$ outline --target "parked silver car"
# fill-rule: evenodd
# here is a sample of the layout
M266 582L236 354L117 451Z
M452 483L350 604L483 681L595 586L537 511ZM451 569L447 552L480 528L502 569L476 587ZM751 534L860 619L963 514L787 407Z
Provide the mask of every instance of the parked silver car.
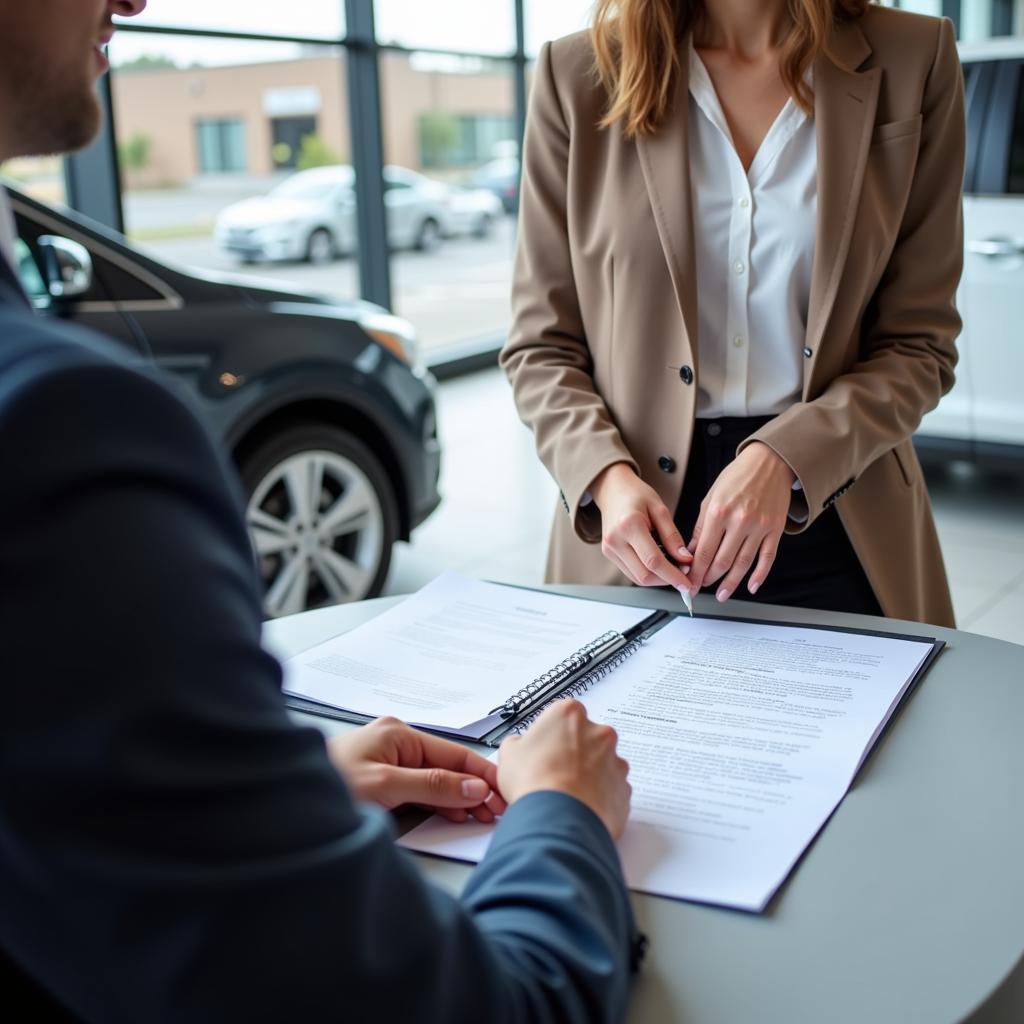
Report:
M219 248L245 262L304 260L319 264L356 251L357 241L353 168L349 164L311 169L294 174L264 196L243 200L224 209L216 220L215 236ZM393 248L429 251L437 247L445 234L451 233L445 186L404 168L390 166L383 169L389 245Z

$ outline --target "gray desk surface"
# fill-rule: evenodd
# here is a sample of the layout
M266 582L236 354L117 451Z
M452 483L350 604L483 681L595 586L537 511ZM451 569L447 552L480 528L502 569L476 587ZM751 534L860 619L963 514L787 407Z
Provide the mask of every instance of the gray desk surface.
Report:
M769 1022L838 1024L1024 1020L1024 647L972 634L911 623L731 602L723 607L699 597L696 612L856 626L941 637L949 645L902 710L837 811L765 914L753 915L633 894L638 923L652 940L646 963L633 993L631 1022ZM282 656L296 654L381 612L394 598L312 612L266 624L266 645ZM643 606L681 608L675 594L619 588L557 587L561 592ZM455 892L462 888L470 869L464 865L420 857L427 878ZM352 727L320 718L306 718L328 733Z

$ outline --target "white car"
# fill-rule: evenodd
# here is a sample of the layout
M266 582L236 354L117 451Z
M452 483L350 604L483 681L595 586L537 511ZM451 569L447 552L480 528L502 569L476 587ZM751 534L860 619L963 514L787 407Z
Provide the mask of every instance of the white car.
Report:
M287 260L304 260L321 265L340 255L356 252L357 234L353 169L348 165L310 169L292 175L265 196L244 200L225 208L216 220L215 239L221 250L248 262ZM444 186L403 168L389 166L383 169L389 245L395 249L434 250L444 235L450 232Z
M1024 39L1007 38L960 46L965 75L968 132L964 206L965 224L965 263L957 303L964 322L956 385L922 424L914 441L923 457L964 459L995 468L1024 469L1024 404L1019 383L1024 377L1024 114Z
M445 198L447 217L445 234L453 236L470 236L483 239L489 235L494 224L506 214L501 200L493 193L485 189L454 186L449 186Z

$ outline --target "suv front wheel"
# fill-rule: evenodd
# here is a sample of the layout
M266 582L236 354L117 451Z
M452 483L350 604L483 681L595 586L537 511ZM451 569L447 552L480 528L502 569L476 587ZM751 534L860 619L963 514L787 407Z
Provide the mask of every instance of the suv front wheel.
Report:
M398 507L391 482L376 456L359 440L346 431L325 424L289 427L243 457L239 466L247 498L247 521L265 588L264 611L269 618L292 614L311 608L355 601L379 594L387 574L398 529Z

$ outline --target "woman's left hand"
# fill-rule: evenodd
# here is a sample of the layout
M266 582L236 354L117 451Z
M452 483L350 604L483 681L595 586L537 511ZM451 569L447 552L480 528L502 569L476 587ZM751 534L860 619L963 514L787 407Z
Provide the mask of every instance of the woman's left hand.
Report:
M747 585L751 595L763 584L773 564L789 511L795 475L786 463L767 445L756 442L749 445L721 473L704 499L689 550L695 554L690 576L696 589L723 580L715 596L722 603L733 594L756 559L756 567Z

